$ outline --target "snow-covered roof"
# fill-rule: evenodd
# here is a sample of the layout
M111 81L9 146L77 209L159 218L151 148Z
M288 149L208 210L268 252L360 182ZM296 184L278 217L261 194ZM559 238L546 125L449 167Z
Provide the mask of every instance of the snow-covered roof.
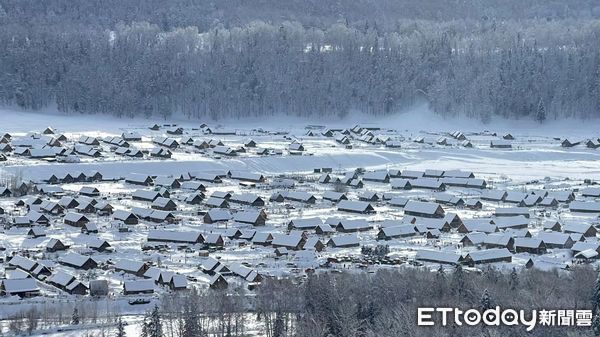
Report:
M23 257L18 255L14 255L11 259L10 258L9 265L18 267L24 270L29 271L33 270L33 269L37 264L38 263L28 258Z
M356 201L345 200L341 200L338 205L338 209L344 211L365 212L369 210L373 208L372 207L368 202Z
M574 201L569 204L569 206L570 210L574 212L580 211L581 212L592 212L596 213L596 212L600 213L600 202L594 202L578 201Z
M600 197L600 187L589 187L581 189L581 191L582 195L586 197Z
M264 179L263 175L259 173L255 173L246 171L230 171L231 175L230 177L233 179L242 180L256 181L260 181Z
M53 283L64 287L71 283L75 278L74 276L64 271L60 270L55 270L53 274L46 279L47 282Z
M537 238L541 240L545 243L547 244L562 245L566 244L571 239L569 234L553 232L542 232L537 235Z
M539 248L543 245L543 241L541 239L537 238L527 238L524 237L520 238L515 238L514 241L514 247L531 248Z
M431 262L437 262L442 263L455 264L459 262L462 257L458 254L447 251L425 250L418 250L415 259L420 260Z
M404 207L405 212L411 212L423 214L428 214L432 215L436 213L441 206L436 203L420 201L410 200Z
M283 194L286 199L294 200L297 201L308 202L312 199L316 199L315 196L307 192L303 191L289 191Z
M226 221L231 219L232 217L231 213L228 209L214 208L210 209L207 213L208 215L212 221ZM222 199L218 199L216 200L220 200Z
M297 235L293 235L279 234L278 235L274 235L271 244L275 246L291 247L295 247L299 245L302 239L302 237Z
M527 193L515 191L508 191L505 200L505 202L519 203L525 199L528 195Z
M137 273L139 271L145 266L144 262L140 261L124 259L120 259L115 262L114 267L116 269L124 270L125 271Z
M490 189L488 190L483 191L481 198L485 200L499 201L506 197L507 193L506 191Z
M477 245L485 242L486 237L487 239L488 234L481 232L472 232L466 234L461 241L467 239L471 241L474 245Z
M333 200L337 201L340 200L345 197L345 194L340 192L330 191L325 191L323 194L323 199L329 200Z
M335 246L339 247L357 245L361 242L357 235L353 234L348 234L346 235L339 235L331 237L330 241L331 240Z
M77 253L71 252L69 252L59 258L59 262L71 265L80 267L84 265L90 258L90 257L82 255Z
M16 294L30 292L36 292L40 290L35 279L31 278L25 278L23 279L8 279L2 280L2 284L5 292L8 294Z
M576 222L575 222L564 224L562 230L565 232L582 233L582 234L586 232L591 228L593 228L593 226L589 224Z
M399 236L412 235L417 234L413 225L406 224L406 225L384 227L380 230L384 233L385 236L390 237Z
M316 217L312 218L293 219L289 222L294 228L301 229L313 229L317 227L319 225L323 223L321 219Z
M134 216L136 215L131 212L123 210L115 210L113 214L113 217L114 219L123 221L127 219L132 216L136 217Z
M385 170L382 170L378 171L366 172L363 176L363 180L379 181L383 181L387 179L389 179L389 173Z
M77 222L83 220L87 220L87 217L83 214L71 212L69 212L64 216L64 220L66 221Z
M513 256L507 248L494 248L492 249L481 250L470 252L468 255L474 262L490 260L508 258Z
M583 251L589 249L597 250L600 249L600 242L595 241L591 242L583 242L577 241L579 242L575 242L571 248L574 252L578 252Z
M147 238L150 241L164 241L171 242L192 243L196 243L201 241L201 232L180 231L154 230L149 230Z
M237 222L248 223L252 224L256 223L261 216L261 212L254 210L245 210L247 211L238 212L234 215L233 219Z
M132 194L133 199L134 198L138 198L144 200L148 200L152 201L161 196L161 194L157 191L152 190L148 190L138 189L140 190L135 190Z
M124 281L124 290L127 292L146 292L153 291L154 289L154 280L127 280L129 281Z
M513 227L527 227L529 223L529 219L521 215L517 215L519 216L514 216L502 217L493 219L494 224L500 229L508 228Z
M424 176L424 172L420 171L410 170L403 170L401 173L400 177L402 178L406 178L413 179L420 178Z
M488 233L497 232L497 226L493 224L491 219L466 219L462 221L466 230L470 232L474 231Z
M345 230L360 230L369 229L372 227L368 222L366 219L342 219L339 226L340 226Z

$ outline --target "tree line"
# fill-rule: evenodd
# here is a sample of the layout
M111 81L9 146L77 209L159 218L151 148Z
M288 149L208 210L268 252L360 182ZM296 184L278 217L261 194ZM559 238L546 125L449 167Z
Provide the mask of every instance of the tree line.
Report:
M495 117L539 120L566 118L591 118L600 116L600 51L597 46L600 29L600 19L589 18L501 20L494 18L444 20L397 20L391 28L384 29L376 20L353 24L344 19L326 26L308 26L299 21L270 22L252 21L235 27L218 23L203 31L196 26L173 27L144 21L110 24L90 24L72 20L62 24L53 22L51 12L44 23L15 22L3 4L0 17L0 103L30 110L53 106L66 113L106 113L118 116L158 116L166 118L178 113L192 119L259 116L282 114L311 117L324 115L341 116L356 111L374 115L391 114L425 102L437 113L447 116L461 115L488 121Z
M505 272L489 267L476 272L458 267L433 271L412 268L381 270L373 274L348 272L311 274L303 281L288 279L265 279L257 289L251 292L241 287L232 287L228 290L192 289L182 292L166 293L142 319L138 330L142 336L161 337L200 337L204 336L239 337L255 334L270 337L305 337L438 336L442 337L461 336L483 337L500 336L562 337L567 335L572 337L600 335L600 281L598 271L589 266L576 266L567 271L542 271L533 269ZM446 307L483 310L496 307L529 311L533 309L592 309L594 314L592 327L538 326L531 332L525 334L523 326L508 326L490 327L457 325L426 327L417 326L417 307ZM50 304L31 307L8 318L5 324L11 334L30 333L62 325L84 325L95 324L103 328L97 334L125 337L125 330L121 312L100 302L84 302L56 307ZM87 335L95 336L92 329Z
M600 18L600 4L594 0L505 0L500 2L493 0L466 1L458 0L422 0L417 2L410 0L306 0L301 2L293 0L223 0L217 1L197 0L193 1L185 0L83 0L75 2L67 0L0 0L0 19L4 22L32 25L81 25L111 28L121 21L127 23L144 21L160 26L164 31L179 27L195 26L203 31L208 30L218 24L228 27L242 26L256 20L260 20L279 24L285 21L299 21L303 26L324 28L343 20L352 26L363 27L367 22L376 23L380 29L388 31L395 29L399 21L410 19L444 21L467 19L476 20L483 18L494 18L498 20L519 20L540 18L550 20Z

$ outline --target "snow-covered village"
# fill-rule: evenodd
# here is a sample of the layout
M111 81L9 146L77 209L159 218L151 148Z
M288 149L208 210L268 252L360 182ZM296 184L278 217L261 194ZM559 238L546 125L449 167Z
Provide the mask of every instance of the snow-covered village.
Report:
M596 264L600 250L597 229L600 210L600 185L596 185L599 138L547 137L526 132L464 131L454 129L436 132L393 129L370 123L341 127L320 125L250 128L205 124L128 123L129 127L107 126L107 130L79 131L76 118L63 129L59 123L25 131L14 125L11 132L2 132L2 185L0 193L2 267L0 314L11 325L32 306L43 316L43 310L63 311L58 322L53 318L51 331L72 329L72 311L95 322L89 329L107 328L102 323L109 315L126 316L135 330L135 317L170 295L184 294L194 289L211 292L241 291L250 299L268 280L288 280L302 285L313 275L342 273L371 274L393 270L412 270L451 274L458 265L467 274L483 274L491 268L509 276L513 271L536 270L567 275L573 268ZM260 335L261 321L245 328ZM29 324L25 314L22 329Z

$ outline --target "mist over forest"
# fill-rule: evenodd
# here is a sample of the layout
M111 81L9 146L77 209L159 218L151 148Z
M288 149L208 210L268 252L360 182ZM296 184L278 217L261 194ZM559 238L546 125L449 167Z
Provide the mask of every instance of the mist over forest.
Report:
M167 118L176 114L195 119L210 118L252 117L283 114L306 117L343 116L354 111L375 115L392 114L425 102L436 113L446 116L466 116L488 122L493 118L546 120L568 118L600 118L600 3L591 0L559 1L524 0L516 1L369 0L313 1L270 0L204 1L180 0L161 1L119 0L102 1L32 0L0 0L0 104L30 110L52 107L67 113L104 113L125 117L142 116Z

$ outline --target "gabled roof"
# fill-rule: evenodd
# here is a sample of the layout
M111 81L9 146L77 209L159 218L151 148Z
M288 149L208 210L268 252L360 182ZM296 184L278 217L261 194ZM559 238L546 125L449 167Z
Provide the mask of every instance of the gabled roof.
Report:
M409 201L408 201L404 208L405 212L407 211L412 212L424 214L430 214L432 215L436 213L441 207L440 205L436 203L411 200Z
M251 193L236 193L231 196L229 200L233 202L244 203L252 204L260 200L261 198L259 196Z
M132 260L124 259L119 259L121 260L117 260L113 268L126 271L136 273L143 269L145 265L145 263L141 261Z
M345 235L340 235L334 236L330 239L335 246L346 246L357 245L360 243L360 239L354 234L349 234Z
M525 207L499 207L495 209L495 215L498 217L514 216L517 215L523 217L529 217L529 208Z
M131 217L133 217L137 218L137 216L133 213L129 211L121 210L120 211L119 209L114 211L113 216L114 219L124 221Z
M384 170L380 170L382 171L378 171L366 172L363 176L363 180L379 181L383 181L388 179L390 178L388 172Z
M202 241L202 237L200 232L182 231L153 230L150 230L147 237L149 241L165 241L169 242L192 243L197 243Z
M9 265L18 267L26 271L32 271L38 263L28 258L23 257L18 255L16 255L12 257L8 263Z
M125 291L128 292L146 292L153 291L154 289L154 281L152 280L130 280L128 281L124 281L124 285L123 286Z
M572 240L569 234L553 232L542 232L537 235L537 238L541 240L545 243L548 244L559 245L563 245L569 242L569 240Z
M435 262L453 264L459 263L462 257L458 254L451 252L445 251L423 250L418 250L415 259L431 262Z
M325 191L323 194L323 199L329 200L333 200L338 201L338 200L347 199L347 198L344 193L332 191Z
M536 249L544 246L544 242L541 239L537 238L515 238L514 241L514 246L517 247L528 248L532 248Z
M310 199L315 199L317 198L313 195L307 192L303 191L289 191L286 193L284 193L284 197L287 199L305 202L309 202L312 200Z
M494 224L500 229L502 229L514 227L527 227L529 223L529 219L521 215L517 216L513 216L497 218L493 219Z
M257 223L258 219L262 217L262 215L260 211L252 210L247 210L245 211L239 212L234 215L233 219L237 222L248 223L252 224Z
M578 201L574 201L570 203L569 207L572 212L589 212L600 213L600 202L592 202Z
M344 219L340 221L340 227L345 230L360 230L369 229L373 227L368 223L366 219L354 219L350 220L346 219Z
M300 244L302 240L302 236L298 235L293 235L277 234L279 235L274 235L273 239L271 243L271 244L275 246L292 247L296 247Z
M57 270L50 276L46 279L47 282L56 284L56 285L60 286L65 287L75 279L75 277L74 276L70 274L65 272L66 271Z
M82 255L77 253L69 252L59 258L59 262L71 265L80 267L84 265L87 261L91 259L90 257Z
M145 200L153 201L158 198L162 196L161 195L158 191L150 190L146 190L138 189L140 190L135 190L132 194L132 198L137 198Z
M227 221L233 218L231 213L228 209L212 208L214 209L210 209L207 213L211 220L216 222L217 221Z
M2 280L2 284L5 292L8 294L15 294L31 292L36 292L40 290L35 279L31 278L25 278L23 279L8 279Z
M262 174L245 171L230 171L231 175L229 176L233 179L242 180L256 181L260 181L264 180L264 176Z
M594 228L592 225L584 223L577 223L573 222L573 223L564 224L563 227L563 231L565 232L580 233L584 233L592 228Z
M385 236L390 237L401 236L405 236L417 234L415 230L414 225L406 224L404 225L394 226L384 227L380 230Z
M74 222L85 221L89 221L87 217L84 215L79 213L69 212L64 216L64 220L67 221Z
M519 203L525 199L528 195L527 193L515 191L508 191L505 200L505 202Z
M503 200L507 196L507 192L502 190L495 190L491 189L489 190L485 190L482 194L481 198L485 200L489 200L498 201Z
M323 221L319 218L315 217L313 218L292 219L289 223L293 227L299 229L313 229L317 227L319 225L323 223Z
M373 207L367 202L357 201L343 200L339 202L338 207L339 210L348 211L360 212L364 212L373 211Z
M485 242L485 238L486 239L488 234L481 232L470 232L472 233L467 233L461 240L461 242L467 239L473 243L475 245L481 244Z
M512 255L507 248L496 248L492 249L482 250L470 252L467 256L471 258L471 260L475 262L507 258L512 257Z
M463 220L463 225L466 230L470 232L474 231L488 233L492 233L497 231L497 226L493 224L491 219L487 218L488 219L467 219Z

